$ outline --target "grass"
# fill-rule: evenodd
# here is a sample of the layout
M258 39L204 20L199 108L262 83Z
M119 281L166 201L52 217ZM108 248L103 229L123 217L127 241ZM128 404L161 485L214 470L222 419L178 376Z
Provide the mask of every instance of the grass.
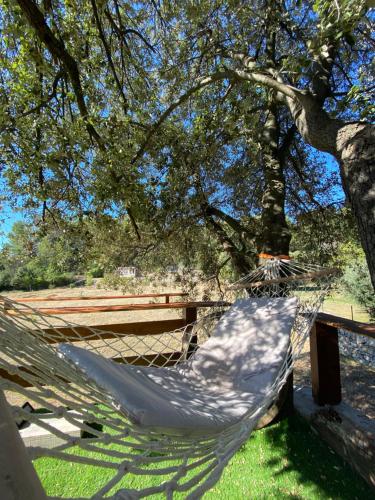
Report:
M369 316L362 306L358 305L350 296L345 295L341 293L331 293L324 301L322 311L328 313L341 317L345 318L352 319L352 311L353 313L353 319L356 321L364 322L368 323L370 320Z
M373 490L311 431L309 426L297 415L269 427L255 432L249 440L237 453L226 468L220 481L203 498L208 499L234 500L250 499L301 499L367 500L373 497ZM113 472L89 466L85 466L59 461L49 458L35 460L34 464L48 494L52 495L86 497L92 495L112 476ZM127 486L133 488L144 486L145 477L133 476ZM147 478L148 485L157 484L158 478ZM164 498L159 495L153 498Z

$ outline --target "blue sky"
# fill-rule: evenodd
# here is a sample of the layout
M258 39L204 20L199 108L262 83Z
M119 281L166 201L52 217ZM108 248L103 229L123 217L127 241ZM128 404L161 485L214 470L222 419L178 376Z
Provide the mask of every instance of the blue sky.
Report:
M7 236L15 222L25 220L26 213L21 211L15 210L5 203L1 204L0 227L0 248L7 240Z

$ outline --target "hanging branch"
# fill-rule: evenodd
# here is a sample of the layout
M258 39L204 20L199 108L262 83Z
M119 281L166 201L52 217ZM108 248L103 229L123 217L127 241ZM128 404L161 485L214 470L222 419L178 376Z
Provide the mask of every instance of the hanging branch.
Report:
M122 86L117 74L113 61L110 48L105 37L105 35L99 16L95 0L91 0L91 3L93 10L95 20L98 30L100 39L101 39L106 55L108 63L112 72L113 76L119 92L122 98L123 102L124 113L126 114L128 109L128 101L126 97Z
M61 61L70 79L77 102L80 113L85 123L88 133L96 142L101 149L104 149L104 144L99 134L89 120L89 114L86 105L79 72L78 65L76 61L67 50L63 42L57 38L47 24L45 19L42 13L36 4L31 0L16 0L27 20L29 24L34 30L39 39L47 48L53 57Z
M183 94L164 111L154 125L151 126L147 135L144 141L131 161L131 164L135 164L144 154L149 146L150 141L160 127L164 122L172 113L176 109L185 102L192 96L200 90L217 81L233 76L232 72L226 71L219 71L207 77L201 79L199 83L189 89Z
M46 107L51 100L57 96L57 88L60 81L64 74L64 72L61 68L57 73L54 79L52 86L52 90L46 98L42 100L41 101L38 105L21 114L20 117L23 118L29 115L34 113L38 113L42 108Z
M117 26L117 25L108 9L105 9L105 14L107 18L112 26L114 30L121 39L126 37L127 34L133 34L135 35L142 40L142 41L151 51L155 53L155 49L146 39L139 31L133 28L124 28L121 23L121 27ZM120 17L119 22L121 22L121 18Z
M40 40L47 48L53 57L61 61L65 70L68 75L74 91L80 113L85 122L86 128L90 136L94 139L101 150L106 150L103 140L89 120L89 115L85 101L77 62L70 54L65 47L64 43L55 36L47 24L43 15L36 4L31 0L16 0L26 18ZM131 210L129 206L126 206L130 220L138 239L141 239L139 229Z

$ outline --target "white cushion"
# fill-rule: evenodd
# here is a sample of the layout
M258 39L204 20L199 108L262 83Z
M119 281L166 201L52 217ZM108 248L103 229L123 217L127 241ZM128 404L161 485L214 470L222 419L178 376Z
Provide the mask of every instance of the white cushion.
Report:
M126 415L133 423L169 434L197 435L220 431L237 422L250 410L258 406L276 378L287 354L298 302L296 298L253 298L238 300L220 319L210 339L186 362L171 368L140 367L115 363L98 355L70 344L61 344L58 348L60 356L72 363L112 398L114 406Z

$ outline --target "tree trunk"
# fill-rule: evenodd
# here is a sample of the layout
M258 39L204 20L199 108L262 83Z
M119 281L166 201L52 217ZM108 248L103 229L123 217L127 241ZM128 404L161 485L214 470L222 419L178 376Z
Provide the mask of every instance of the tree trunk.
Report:
M331 118L311 96L306 95L298 101L288 98L287 103L296 125L304 140L320 151L331 153L339 163L343 189L353 211L363 249L365 253L372 284L375 291L375 128L373 124L360 122L348 123Z
M279 157L279 137L280 133L278 120L277 105L271 101L267 110L267 118L263 129L261 141L262 143L262 164L265 182L265 187L262 202L260 246L262 253L267 253L273 255L288 255L291 236L286 220L285 213L285 181L282 162Z
M243 276L249 273L251 266L243 252L238 249L232 240L226 233L222 227L212 216L206 215L206 222L216 235L222 246L224 251L226 252L231 259L234 268L239 276Z
M365 252L366 258L370 273L372 284L375 291L375 126L361 123L346 124L339 130L337 138L337 158L339 162L343 188L352 208L357 224L362 246Z

